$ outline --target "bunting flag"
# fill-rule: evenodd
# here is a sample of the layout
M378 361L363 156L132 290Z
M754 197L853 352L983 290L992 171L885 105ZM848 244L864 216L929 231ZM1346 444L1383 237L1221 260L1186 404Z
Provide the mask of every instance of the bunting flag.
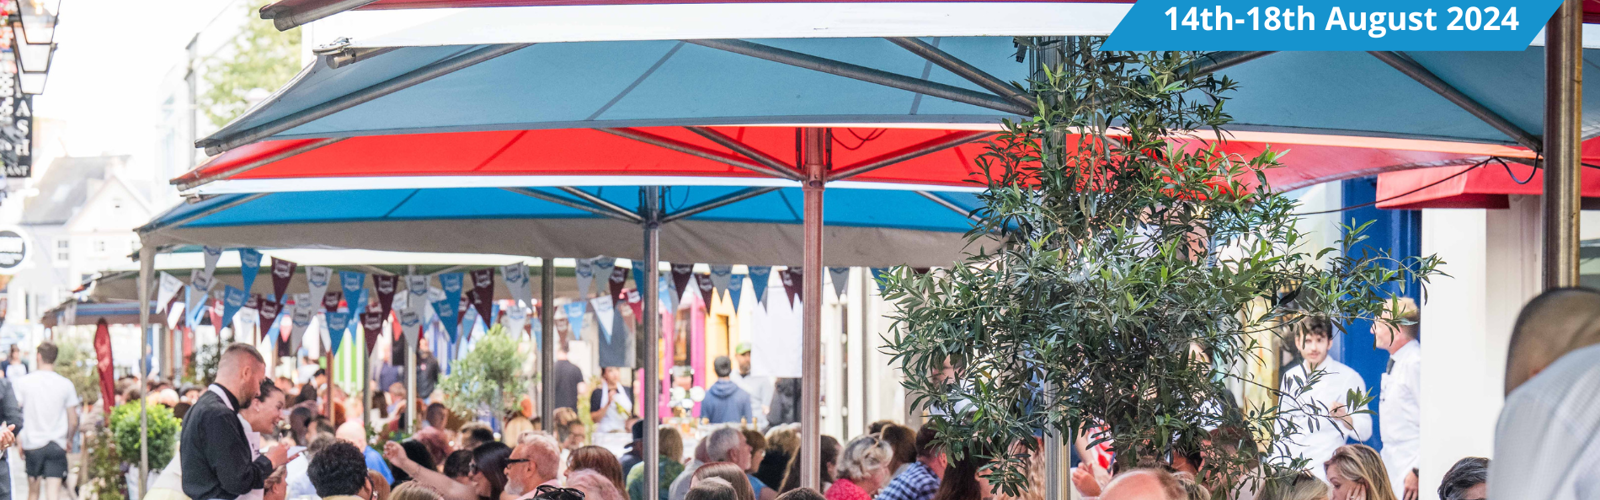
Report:
M245 302L243 308L248 309L257 309L264 298L259 294L252 293L247 296L247 298Z
M580 298L587 298L589 294L589 290L594 276L593 259L576 259L575 275Z
M206 281L209 283L214 276L215 271L223 250L219 247L202 246L202 250L204 255L204 265L202 274L206 276Z
M220 319L221 323L213 323L219 332L223 326L231 324L234 317L238 310L244 306L248 296L244 290L229 285L225 285L222 314Z
M582 301L576 301L565 304L563 307L567 317L571 334L571 340L582 340L581 334L585 320L586 302Z
M931 271L931 267L915 267L911 269L918 275L925 275Z
M281 335L272 335L271 338L275 350L275 354L278 358L293 357L294 355L293 347L287 339L281 338ZM280 331L285 329L279 328Z
M590 261L593 267L593 275L596 280L605 280L612 279L615 268L616 258L601 255L594 258ZM611 297L615 297L614 291Z
M286 294L294 273L298 266L298 264L294 262L273 257L271 259L271 268L273 284L273 294L278 300L280 307L287 301Z
M167 306L175 298L178 291L184 286L181 280L164 271L159 273L159 280L157 300L157 312L160 313L167 311Z
M717 292L725 294L728 290L731 282L732 265L710 265L710 278Z
M837 297L842 300L847 286L850 269L849 267L828 267L827 270Z
M451 299L448 291L441 289L431 289L429 295L431 304L446 330L452 344L457 341L459 334L459 298ZM441 282L444 275L441 275ZM438 290L437 294L433 293Z
M343 294L342 290L332 290L326 292L323 296L321 303L325 313L332 313L338 310L343 298Z
M532 306L533 302L532 286L526 264L520 262L500 267L500 271L505 284L513 299ZM489 288L492 294L492 280L489 284Z
M692 274L693 264L687 264L671 263L671 277L673 285L672 295L674 304L680 301L684 293L688 291L687 285L689 284Z
M790 306L793 307L795 298L803 294L803 275L800 267L790 267L780 273L780 278L784 287Z
M303 335L310 325L319 304L313 299L310 293L304 294L295 294L291 320L291 331L289 337L290 348L292 352L298 353L303 339Z
M214 281L211 275L204 273L204 271L198 270L191 270L190 282L190 286L202 292L209 292L214 284Z
M344 297L348 302L348 310L353 313L358 313L367 306L362 300L365 290L364 286L366 279L365 273L349 271L339 271L341 287Z
M590 302L593 304L595 314L598 320L599 330L604 337L606 343L610 343L615 319L614 302L610 296L602 296L593 298Z
M715 288L710 274L695 274L699 293L702 299L702 305L709 311L712 306L715 295Z
M423 311L419 308L413 308L409 305L403 309L399 309L399 317L402 334L404 339L405 345L417 345L423 324Z
M639 290L644 290L643 282L646 272L646 267L643 261L637 259L632 261L632 273L636 288Z
M223 313L225 306L225 302L222 297L212 297L210 302L211 306L207 308L210 321L218 335L220 340L220 333L225 325L223 318ZM220 291L216 293L226 293Z
M641 295L637 289L629 289L624 292L624 299L632 310L636 319L641 322L644 319Z
M764 308L767 306L767 299L768 285L772 270L771 266L749 266L748 270L753 292L758 303Z
M730 276L728 284L727 292L735 310L737 311L740 303L740 299L742 290L746 276L742 274L735 274Z
M383 322L386 316L381 313L369 312L365 312L359 315L366 349L365 355L370 357L377 341L382 332Z
M426 310L429 306L428 295L428 275L406 275L406 281L407 289L405 313L401 316L403 331L407 345L416 345L420 337L423 324L426 320Z
M624 268L613 266L611 274L609 276L609 296L613 298L618 297L622 292L627 280L628 270Z
M519 306L508 309L506 314L504 323L512 335L520 337L529 331L526 329L529 318L528 309Z
M330 312L326 315L328 327L326 330L329 336L328 343L330 355L337 355L342 343L344 336L348 329L351 317L351 313L347 311Z
M186 294L184 301L179 301L176 296L169 306L166 315L165 322L169 330L176 330L183 324L188 312L187 307L180 307L185 305L188 293L186 285L183 288Z
M380 274L374 273L372 276L377 299L377 305L382 315L386 318L391 311L397 289L397 276L393 275Z
M325 295L331 283L333 272L331 268L316 266L306 266L308 290L310 295L314 300L321 300Z
M238 250L240 261L240 267L243 289L247 293L252 291L254 282L258 275L263 256L258 250L247 248L242 248Z
M889 268L879 267L870 268L870 272L880 294L884 289L884 284L883 277L887 274L889 274Z
M205 290L191 286L185 288L185 310L186 320L189 325L199 325L201 319L206 301L209 295Z
M492 324L494 320L492 313L492 307L494 287L494 271L491 267L471 272L474 288L471 300L479 315L488 324Z
M257 310L259 317L259 324L262 325L264 334L274 325L281 312L282 303L274 300L263 300L258 303Z

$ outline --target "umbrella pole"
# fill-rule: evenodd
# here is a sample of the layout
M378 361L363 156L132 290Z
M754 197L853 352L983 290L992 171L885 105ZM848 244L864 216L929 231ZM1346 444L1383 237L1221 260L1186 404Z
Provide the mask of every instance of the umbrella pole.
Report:
M139 361L136 365L142 394L147 390L149 347L149 327L151 302L150 297L151 282L155 249L149 246L142 246L139 252L140 264L139 279L137 287L140 324L140 335L141 355ZM140 456L138 481L140 494L147 492L147 484L149 466L148 459L148 427L147 398L140 397L140 434L139 438Z
M555 408L554 394L556 383L554 375L556 350L555 325L553 320L554 310L554 277L555 271L554 258L545 257L541 259L541 284L539 310L540 325L541 369L541 414L542 430L554 433L553 415Z
M1582 2L1578 0L1565 0L1546 25L1546 75L1544 139L1545 168L1543 206L1544 242L1543 255L1543 279L1545 289L1577 286L1579 275L1578 259L1579 253L1580 188L1581 104L1583 64L1582 49Z
M406 418L405 427L408 434L414 435L417 431L416 426L417 376L417 348L421 338L420 332L417 336L405 338L406 348L406 399L404 407L406 412ZM415 275L417 266L412 265L407 268L408 275Z
M804 240L802 290L803 319L802 342L801 446L801 486L821 491L820 462L820 431L819 426L821 363L820 317L823 282L823 198L828 157L828 129L807 127L803 132L802 156L804 205Z
M645 423L644 448L641 458L644 464L645 492L659 492L659 428L660 423L658 401L661 386L659 365L660 355L660 330L659 293L658 289L660 256L659 251L659 229L661 221L660 188L655 186L646 186L643 207L644 217L644 247L645 271L642 294L645 334L642 340L647 344L644 362L643 417ZM682 457L671 457L675 460Z

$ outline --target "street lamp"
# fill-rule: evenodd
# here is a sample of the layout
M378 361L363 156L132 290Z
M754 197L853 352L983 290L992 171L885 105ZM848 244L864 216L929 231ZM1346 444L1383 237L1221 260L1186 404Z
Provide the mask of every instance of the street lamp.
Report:
M56 26L62 0L17 0L18 14L23 39L28 44L48 45L53 43L54 30Z
M10 17L12 49L16 60L18 84L24 94L43 94L56 45L53 41L61 0L18 0L19 11Z

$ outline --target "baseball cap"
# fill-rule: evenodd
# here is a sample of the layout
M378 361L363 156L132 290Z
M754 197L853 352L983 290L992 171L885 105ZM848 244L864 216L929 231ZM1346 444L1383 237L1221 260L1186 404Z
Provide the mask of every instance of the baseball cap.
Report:
M740 355L748 353L751 351L751 344L748 342L741 342L735 347L734 352L736 355Z

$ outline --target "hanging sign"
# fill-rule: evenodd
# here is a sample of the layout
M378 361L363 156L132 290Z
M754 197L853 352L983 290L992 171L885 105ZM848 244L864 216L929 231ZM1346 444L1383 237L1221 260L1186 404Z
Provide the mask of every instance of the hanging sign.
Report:
M795 299L803 293L803 275L800 267L790 267L780 273L780 277L782 281L789 304L793 307Z
M563 306L569 325L572 340L582 340L581 334L585 320L586 302L582 301L574 301Z
M522 263L516 263L500 267L500 271L506 287L511 294L514 300L531 305L533 304L532 286L530 281L526 264ZM491 292L493 283L491 279L487 286Z
M753 292L758 303L764 308L767 306L767 296L769 280L771 276L771 266L749 266L748 270Z
M834 289L838 297L842 300L848 283L849 267L828 267L827 270Z
M0 138L0 156L3 160L5 176L9 178L30 178L33 159L31 142L33 131L32 96L22 93L14 74L0 78L0 96L4 97L0 104L0 116L7 120Z
M0 274L7 275L13 274L22 267L27 260L30 247L29 241L20 229L14 228L0 229Z
M166 312L168 303L172 301L176 296L177 292L183 287L182 281L167 272L163 271L159 273L158 297L157 302L157 313Z
M238 250L240 261L240 269L243 287L244 292L251 292L253 288L253 284L259 273L260 266L263 256L259 251L247 248L243 248Z
M273 285L273 294L277 299L280 305L284 304L287 299L286 295L293 275L297 267L297 263L273 257L271 260L271 269Z
M382 315L387 316L391 311L397 288L397 276L393 275L378 274L374 273L372 277L377 298L378 306Z
M486 268L471 272L474 287L471 299L474 307L487 324L494 322L494 317L492 313L492 307L494 287L494 269Z
M742 274L735 274L730 276L728 283L727 292L735 310L737 311L740 303L740 299L743 286L746 276Z
M577 284L580 298L587 298L589 294L589 290L594 277L593 259L576 259L575 274Z

